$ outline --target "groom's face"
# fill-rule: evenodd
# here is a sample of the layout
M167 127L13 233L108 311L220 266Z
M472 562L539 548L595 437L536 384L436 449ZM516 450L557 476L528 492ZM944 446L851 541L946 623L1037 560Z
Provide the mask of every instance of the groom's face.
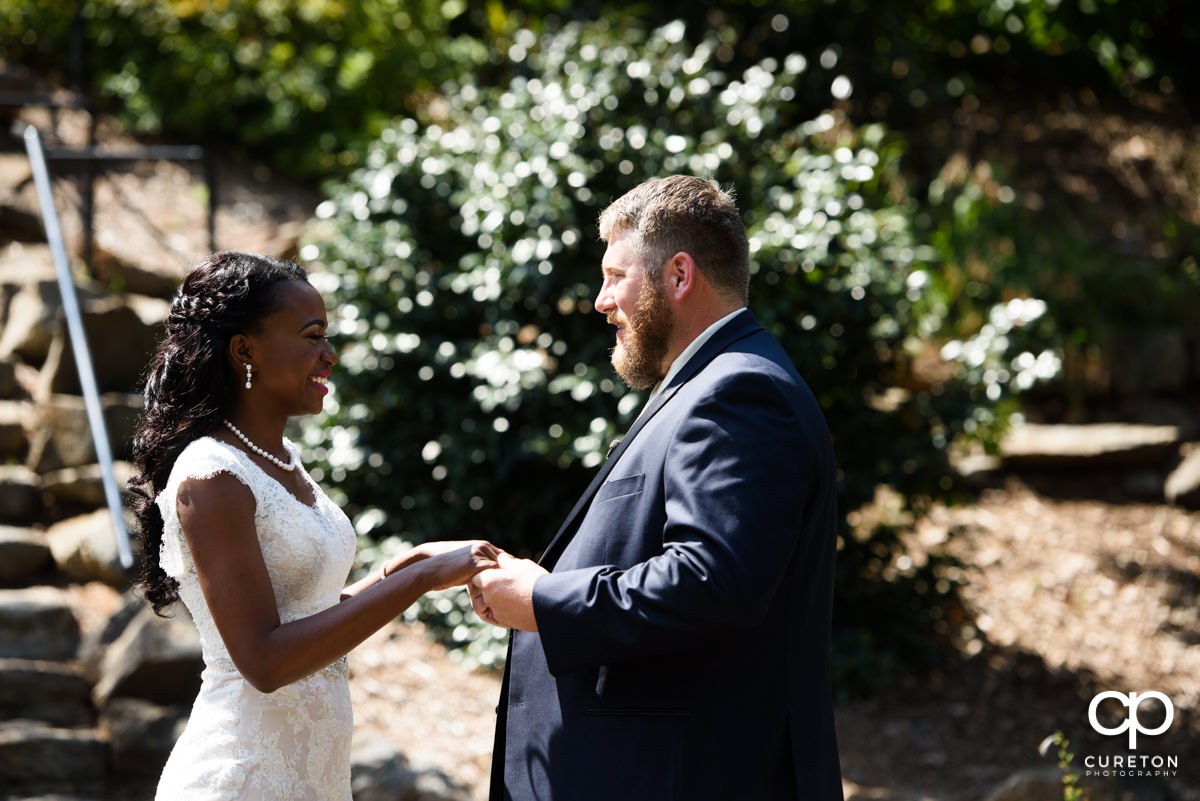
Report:
M668 352L673 318L670 304L658 281L647 275L641 257L632 247L636 235L626 230L612 237L603 261L604 284L596 301L597 310L605 314L609 323L617 326L616 343L612 353L612 362L620 377L633 389L648 389L664 377L668 366L663 363Z

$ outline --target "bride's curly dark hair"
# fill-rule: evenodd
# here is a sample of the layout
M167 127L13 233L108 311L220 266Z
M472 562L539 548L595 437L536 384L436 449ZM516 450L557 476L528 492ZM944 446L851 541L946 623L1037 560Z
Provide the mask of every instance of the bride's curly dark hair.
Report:
M164 523L154 498L164 489L176 460L189 443L211 432L232 409L236 377L226 352L230 339L238 333L253 333L263 319L280 309L276 285L290 280L308 280L305 270L295 263L252 253L216 252L190 269L173 299L166 323L166 336L149 364L144 392L145 404L133 441L132 454L137 473L129 482L142 545L142 569L138 585L157 614L179 599L177 582L163 571L159 558Z

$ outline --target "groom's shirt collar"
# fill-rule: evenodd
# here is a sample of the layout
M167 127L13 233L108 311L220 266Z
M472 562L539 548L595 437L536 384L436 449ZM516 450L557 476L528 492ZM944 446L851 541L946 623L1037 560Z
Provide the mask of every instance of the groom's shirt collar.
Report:
M712 324L697 336L674 360L663 379L655 385L642 409L647 408L688 362L713 335L733 318L743 311L747 307L740 307Z

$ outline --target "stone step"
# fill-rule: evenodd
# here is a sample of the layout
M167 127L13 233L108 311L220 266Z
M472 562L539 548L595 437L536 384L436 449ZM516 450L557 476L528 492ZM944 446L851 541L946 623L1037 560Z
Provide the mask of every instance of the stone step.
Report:
M1126 468L1164 463L1178 454L1181 438L1178 427L1170 426L1116 423L1099 423L1082 425L1052 425L1026 424L1014 427L1001 442L1001 456L1005 467L1032 469L1078 468L1085 465L1098 468Z
M137 698L164 705L191 704L200 688L200 675L204 666L199 637L195 627L182 604L172 609L170 618L157 617L145 602L138 602L136 610L119 634L108 645L96 668L97 678L92 697L98 708L106 709L113 698Z
M75 616L66 593L54 587L33 587L0 590L0 658L56 660L66 660L75 658L81 639L79 623Z
M79 663L5 658L0 658L0 720L11 719L37 720L50 725L65 727L91 727L96 725L96 715L91 699L91 685Z
M950 451L950 462L967 486L983 487L993 486L1007 474L1016 473L1028 476L1047 476L1094 475L1117 481L1126 493L1153 502L1161 502L1168 493L1164 485L1168 475L1179 462L1185 445L1185 437L1179 426L1124 423L1068 424L1026 424L1012 427L999 443L999 452L993 456L976 450L967 454Z
M101 792L109 774L109 749L107 740L100 730L92 728L61 728L37 721L23 720L0 721L0 774L9 797L29 797L63 792L88 794Z
M17 398L22 393L21 385L18 379L17 367L13 362L5 360L0 360L0 398L7 399Z
M46 473L40 477L42 489L48 505L53 509L82 510L93 510L106 507L106 501L102 469L99 464L89 464L79 467L66 468ZM118 460L113 463L114 478L119 488L124 488L136 472L134 466L129 462Z
M30 584L50 571L53 567L52 553L44 533L33 529L0 525L0 587L26 586Z
M163 706L142 699L128 698L115 698L107 704L102 717L102 725L109 735L113 774L124 784L131 780L157 781L172 749L184 730L191 708L190 704L185 705Z
M1200 444L1191 443L1183 450L1183 457L1180 463L1167 478L1165 489L1165 496L1169 502L1195 509L1200 508Z
M40 475L63 469L96 464L97 458L84 397L77 395L56 394L49 397L38 407L30 440L27 464L33 471ZM121 459L129 449L143 403L142 395L134 393L106 392L100 398L111 453L115 459Z
M31 401L0 400L0 462L24 463L29 445L26 421L32 418L34 406ZM0 378L0 390L2 390L4 381Z
M44 515L45 507L41 494L39 478L34 472L23 466L0 464L0 524L25 524L39 520Z
M22 242L14 241L0 248L0 288L14 290L31 281L44 280L52 281L56 279L55 267L50 246L41 241L33 242ZM39 240L44 238L40 215L36 207L29 208L34 224L35 238ZM4 203L0 204L6 213L14 211L12 207ZM0 156L0 159L7 159L7 156Z
M58 575L73 583L84 584L94 581L100 581L116 588L127 583L128 576L120 563L115 529L112 515L107 508L101 508L86 514L74 516L55 523L47 529L45 538L50 548L57 567Z
M26 364L39 365L45 361L58 324L56 318L61 305L59 288L55 276L51 274L39 276L14 288L9 299L6 317L0 336L0 360L9 361L16 357Z
M81 301L83 322L89 353L98 387L102 392L127 392L138 386L145 367L163 335L161 325L169 312L169 304L165 301L122 295ZM55 331L41 366L38 384L40 393L79 395L82 391L72 347L63 327Z

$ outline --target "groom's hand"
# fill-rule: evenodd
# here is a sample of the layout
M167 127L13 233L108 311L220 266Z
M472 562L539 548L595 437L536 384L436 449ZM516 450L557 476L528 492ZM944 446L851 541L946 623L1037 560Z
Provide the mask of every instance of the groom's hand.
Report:
M546 574L546 570L530 560L518 559L502 551L499 556L497 568L481 571L471 578L467 585L475 612L483 620L493 625L527 631L538 631L532 601L534 584L539 577Z

